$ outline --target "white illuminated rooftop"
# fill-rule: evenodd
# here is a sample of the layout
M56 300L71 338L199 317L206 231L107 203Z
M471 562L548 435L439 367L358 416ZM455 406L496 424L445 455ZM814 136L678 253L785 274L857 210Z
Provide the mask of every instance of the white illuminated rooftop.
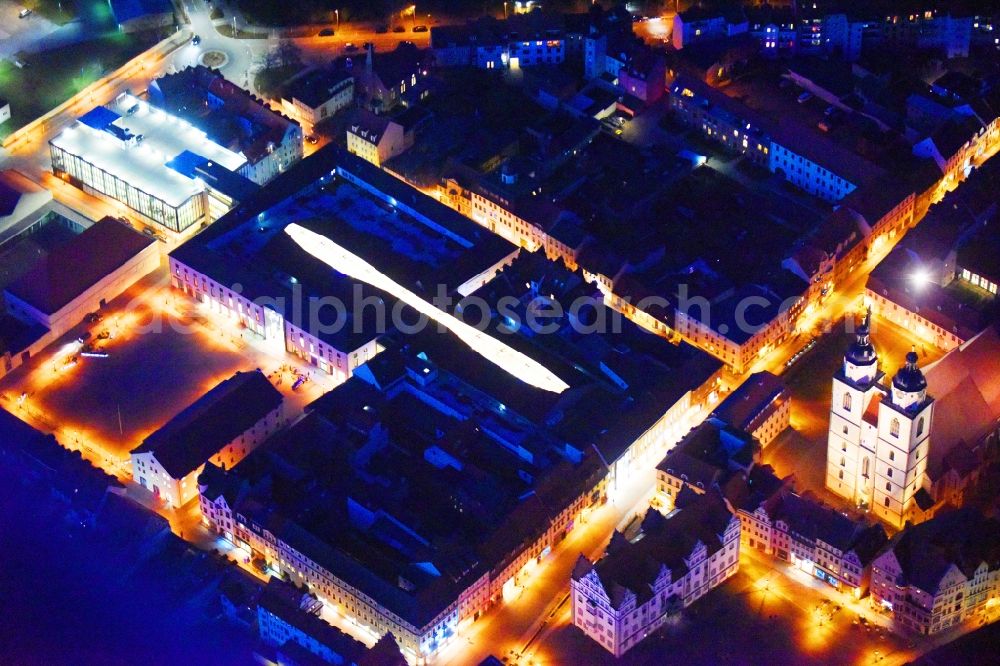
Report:
M183 203L192 196L204 190L204 184L198 179L188 178L165 165L184 151L190 151L235 173L247 162L245 157L211 141L206 134L189 123L126 93L106 107L120 116L110 124L134 137L142 136L141 141L124 141L108 130L96 129L78 121L51 140L52 144L83 159L175 207Z
M285 232L304 250L337 271L388 293L449 330L472 349L505 371L527 384L559 394L569 387L565 382L537 361L436 307L400 285L362 259L326 237L293 223L285 228Z

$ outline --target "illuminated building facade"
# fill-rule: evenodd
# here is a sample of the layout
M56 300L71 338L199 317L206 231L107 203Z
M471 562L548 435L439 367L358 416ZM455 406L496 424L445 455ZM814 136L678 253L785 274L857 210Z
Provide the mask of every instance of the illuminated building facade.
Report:
M160 77L149 84L148 96L151 104L200 128L209 140L242 156L245 162L239 173L258 185L264 185L303 158L303 132L299 123L270 108L264 101L226 79L216 70L200 65Z
M791 400L782 380L770 372L762 371L752 375L714 410L712 416L727 424L749 433L760 442L762 448L769 444L790 425Z
M465 626L524 586L538 562L602 499L606 470L594 450L559 437L558 429L546 425L560 402L557 395L505 377L487 361L451 338L434 333L407 340L408 350L388 349L356 371L353 377L309 406L306 417L262 446L230 471L209 464L200 478L202 512L211 528L295 583L307 586L329 609L349 619L368 637L393 633L408 657L421 663L457 639Z
M220 383L150 436L130 454L132 477L158 499L175 508L183 506L198 496L198 476L208 462L230 469L268 437L285 424L282 397L260 370L238 373Z
M681 506L665 517L655 510L648 511L642 523L639 536L629 542L620 531L615 533L603 558L593 563L581 555L572 574L570 585L573 624L615 656L620 657L671 618L732 576L738 571L741 523L718 492L713 490L704 494L682 496Z
M754 508L751 503L742 505L737 512L743 522L744 545L758 550L790 564L839 590L859 598L868 592L872 561L889 539L881 525L852 520L832 507L782 488L771 497L764 499Z
M984 610L1000 601L1000 523L971 509L961 509L953 512L945 513L919 525L909 526L893 537L885 551L876 558L873 564L871 592L873 603L891 612L894 625L900 629L924 635L935 634L966 621L979 619Z
M47 330L46 341L55 340L79 324L88 313L100 309L130 287L138 280L159 267L161 256L157 241L136 231L131 226L112 218L104 218L74 238L38 260L27 273L5 287L4 294L7 311L23 321L43 326Z
M377 289L355 289L361 282L334 272L299 246L283 232L308 207L311 230L355 250L379 270L429 301L440 283L447 294L466 295L495 277L519 252L513 246L352 154L324 148L268 186L269 196L253 209L235 211L169 254L170 283L275 350L296 355L336 382L346 380L356 368L382 351L378 341L397 299ZM376 257L362 238L371 234L383 242ZM365 306L365 299L377 299L384 311L381 323L375 306ZM339 210L341 215L329 216L329 210ZM339 303L342 310L330 304L331 299ZM416 242L422 251L411 251Z
M878 358L870 339L870 312L857 330L857 340L846 353L842 369L834 376L828 441L826 487L858 506L867 508L890 525L900 528L917 505L918 497L927 496L925 472L930 454L930 438L935 401L927 393L927 382L917 364L917 354L912 352L907 355L905 364L887 385L882 385L883 373L878 370Z
M86 190L125 204L143 218L178 234L197 224L213 220L231 207L236 200L249 196L256 188L242 174L247 166L246 158L210 140L205 133L186 122L125 93L108 106L96 107L48 142L53 172Z

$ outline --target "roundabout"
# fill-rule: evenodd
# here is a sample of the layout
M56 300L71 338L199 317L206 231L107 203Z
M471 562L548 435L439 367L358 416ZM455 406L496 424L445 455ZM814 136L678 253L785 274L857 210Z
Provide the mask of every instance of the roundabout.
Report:
M207 67L215 69L218 69L224 66L229 60L229 56L225 53L219 50L212 49L204 52L198 59L198 63Z

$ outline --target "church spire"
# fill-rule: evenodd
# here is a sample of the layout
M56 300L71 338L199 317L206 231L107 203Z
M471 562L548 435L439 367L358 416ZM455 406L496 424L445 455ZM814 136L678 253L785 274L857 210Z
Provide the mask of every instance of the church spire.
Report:
M893 402L900 407L907 408L922 404L926 396L927 382L922 372L917 365L919 358L914 347L906 354L904 366L899 369L892 381Z
M870 340L871 322L871 309L868 308L863 320L856 330L856 340L850 347L845 355L844 372L850 379L864 383L874 381L877 371L877 354Z

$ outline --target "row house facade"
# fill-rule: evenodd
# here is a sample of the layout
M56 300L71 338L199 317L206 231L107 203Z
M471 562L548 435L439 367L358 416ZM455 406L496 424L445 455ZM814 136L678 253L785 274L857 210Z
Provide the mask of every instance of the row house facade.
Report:
M594 564L581 555L572 574L570 585L573 624L613 655L620 657L683 610L736 573L739 566L740 522L717 492L685 498L684 507L666 517L651 509L642 523L642 537L629 543L620 532L615 534L604 557Z
M889 612L896 628L917 634L932 635L965 622L984 619L987 607L1000 601L1000 523L971 509L961 509L940 515L924 523L908 527L894 536L884 551L875 559L872 569L872 603Z
M323 563L323 558L332 556L332 549L290 521L271 515L254 515L239 507L237 498L220 490L214 479L219 470L211 467L199 479L199 502L203 519L211 529L254 557L263 559L269 570L307 588L321 600L334 608L339 615L352 619L369 632L379 636L391 632L407 656L417 663L429 663L436 652L454 640L462 624L476 619L502 600L506 589L520 585L538 562L574 527L593 504L594 497L603 495L605 486L603 476L594 488L589 488L554 517L543 532L525 540L493 569L475 580L430 621L422 626L417 626L389 610L381 601L332 573Z

